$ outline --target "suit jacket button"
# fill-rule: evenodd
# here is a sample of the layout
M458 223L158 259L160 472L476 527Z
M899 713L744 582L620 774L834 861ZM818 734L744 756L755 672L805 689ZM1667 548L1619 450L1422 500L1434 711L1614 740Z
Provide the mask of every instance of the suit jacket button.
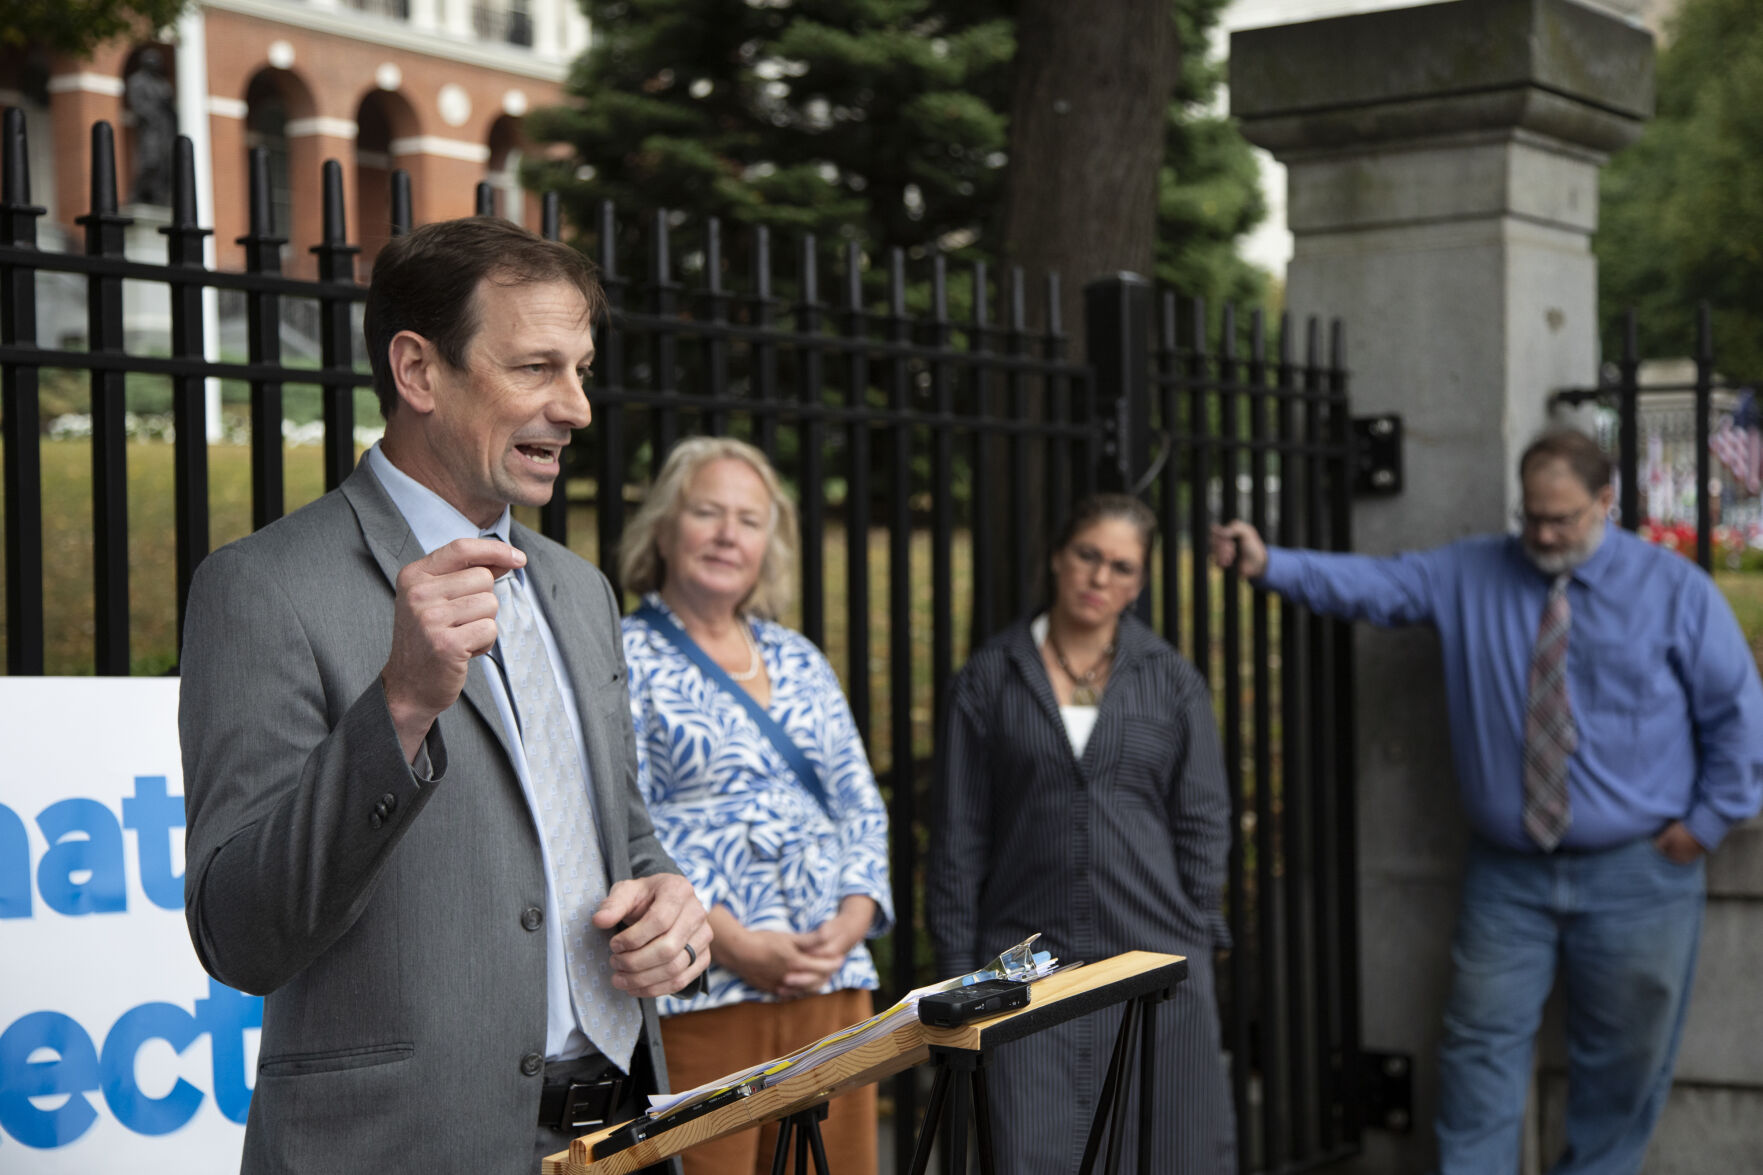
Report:
M370 824L373 829L377 830L381 828L383 823L383 818L377 810L370 815Z
M537 907L528 907L521 913L521 925L528 931L535 931L543 924L543 912Z
M388 815L396 809L397 803L397 799L395 795L391 793L386 793L381 798L378 806L384 810L384 814Z
M522 1058L520 1065L522 1074L529 1077L538 1075L542 1070L544 1062L542 1056L537 1053L531 1053Z

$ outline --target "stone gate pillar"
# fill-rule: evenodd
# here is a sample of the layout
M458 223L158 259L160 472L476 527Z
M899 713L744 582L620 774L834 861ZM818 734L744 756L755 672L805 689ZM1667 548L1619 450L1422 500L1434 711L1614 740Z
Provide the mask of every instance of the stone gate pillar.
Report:
M1596 265L1588 244L1596 225L1599 169L1609 154L1636 137L1653 104L1651 35L1620 18L1569 0L1463 0L1235 33L1230 53L1231 107L1249 140L1267 148L1288 168L1288 218L1295 242L1285 296L1298 321L1309 313L1345 319L1354 413L1400 413L1405 427L1406 489L1398 496L1355 503L1355 547L1372 554L1430 546L1471 533L1505 530L1519 497L1513 464L1526 442L1544 424L1551 390L1595 381L1597 357ZM1412 1136L1370 1133L1361 1172L1423 1171L1432 1158L1438 1034L1465 829L1456 798L1436 641L1431 631L1364 631L1358 637L1359 870L1363 1040L1368 1049L1413 1055L1416 1099Z

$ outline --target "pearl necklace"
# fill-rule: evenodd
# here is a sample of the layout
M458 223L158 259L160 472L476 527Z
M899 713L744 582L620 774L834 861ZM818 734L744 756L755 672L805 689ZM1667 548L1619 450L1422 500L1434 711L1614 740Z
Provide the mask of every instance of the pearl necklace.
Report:
M748 625L743 619L737 622L748 646L750 655L748 666L741 672L728 671L730 679L737 682L745 682L753 680L757 677L761 667L760 651Z

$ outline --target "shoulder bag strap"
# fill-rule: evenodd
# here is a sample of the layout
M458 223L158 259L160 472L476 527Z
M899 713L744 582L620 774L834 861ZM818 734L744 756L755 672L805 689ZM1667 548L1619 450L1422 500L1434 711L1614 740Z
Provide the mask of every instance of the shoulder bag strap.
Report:
M767 712L749 692L739 686L691 637L672 617L646 601L633 615L645 621L697 666L706 678L742 705L760 731L772 744L811 795L830 816L830 804L821 778L806 754L783 727Z

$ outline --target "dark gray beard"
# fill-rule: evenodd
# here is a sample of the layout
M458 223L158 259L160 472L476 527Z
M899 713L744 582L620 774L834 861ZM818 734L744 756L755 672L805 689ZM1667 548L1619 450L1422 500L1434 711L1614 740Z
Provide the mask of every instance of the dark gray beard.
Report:
M1526 555L1534 565L1545 574L1555 576L1576 570L1596 553L1604 538L1606 526L1600 525L1593 528L1585 540L1575 546L1550 552L1539 552L1528 541L1520 540Z

